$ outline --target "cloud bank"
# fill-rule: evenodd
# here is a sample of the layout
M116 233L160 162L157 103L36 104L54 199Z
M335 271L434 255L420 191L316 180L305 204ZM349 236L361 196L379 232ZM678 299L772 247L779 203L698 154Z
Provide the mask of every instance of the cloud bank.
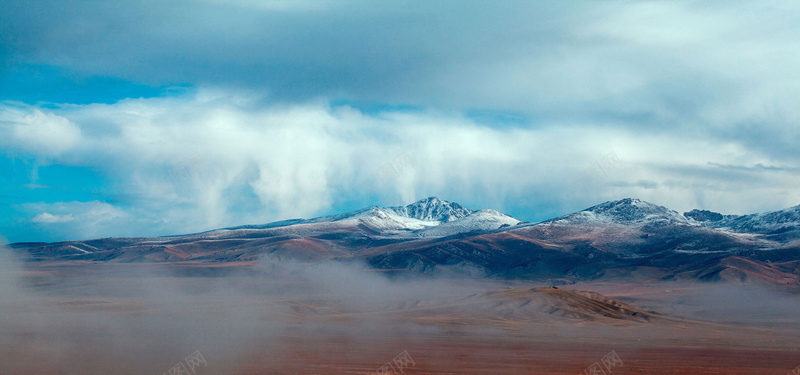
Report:
M230 92L201 92L181 97L124 100L111 105L97 104L48 109L18 104L3 112L3 146L42 164L64 164L93 168L114 185L115 196L88 202L26 203L16 206L39 225L60 225L62 233L70 232L81 236L140 235L161 227L161 234L180 233L233 225L319 215L342 209L336 202L351 201L354 208L375 204L405 204L425 196L436 195L476 207L489 207L509 211L532 208L530 201L566 202L551 211L582 208L598 201L626 196L643 197L678 209L695 207L699 203L736 212L768 207L779 208L791 205L797 197L790 168L761 168L757 166L791 165L792 160L755 152L740 143L708 139L687 139L668 134L641 134L613 124L600 128L585 125L524 127L498 127L483 125L463 115L431 111L385 111L370 115L351 107L315 102L299 105L253 105L259 98ZM76 136L63 143L56 154L46 141L14 131L21 126L31 127L33 134L46 134L64 125ZM769 191L782 198L740 199L755 191ZM33 117L47 120L21 122Z

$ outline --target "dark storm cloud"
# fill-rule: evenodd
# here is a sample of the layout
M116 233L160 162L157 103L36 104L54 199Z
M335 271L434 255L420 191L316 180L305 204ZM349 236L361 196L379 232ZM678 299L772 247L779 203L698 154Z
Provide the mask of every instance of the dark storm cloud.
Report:
M471 2L400 2L375 4L370 2L345 1L313 4L294 9L292 4L249 2L228 3L194 2L133 2L113 5L95 2L74 4L55 1L38 3L14 2L6 6L7 22L3 30L18 61L66 66L85 75L105 74L156 84L187 82L195 84L246 86L269 90L279 98L301 99L323 95L365 96L373 100L389 100L398 90L402 100L420 102L407 94L413 91L424 97L439 94L443 87L421 87L420 83L438 75L443 67L453 66L465 61L472 64L518 55L523 48L527 54L543 49L538 45L553 42L553 33L536 32L545 20L560 16L557 4L533 7L526 3L505 3L486 8L486 4ZM497 21L503 19L508 27L498 28Z
M787 105L798 97L798 75L793 66L798 57L797 7L781 2L727 2L725 7L702 1L603 2L561 1L529 2L483 2L475 1L393 2L335 1L325 2L245 1L199 1L106 3L102 2L5 2L2 27L7 65L34 64L61 66L80 76L111 76L153 85L184 84L268 91L274 101L297 101L320 97L380 103L399 103L443 108L516 111L534 115L533 119L577 119L621 123L640 130L658 131L663 127L728 138L729 129L766 121L781 128L798 117ZM775 131L764 134L764 142L776 142Z
M155 84L182 83L243 86L270 90L280 99L341 95L381 102L396 100L431 106L430 100L448 94L439 104L475 106L474 100L486 99L485 87L500 77L514 78L558 58L559 51L581 41L573 35L575 25L613 11L614 7L593 9L580 3L552 2L386 2L341 1L312 3L294 2L131 2L113 5L99 2L72 3L54 2L11 2L5 6L6 20L3 30L16 63L54 64L74 69L77 74L117 76ZM542 90L541 84L512 89L517 92ZM458 92L452 91L454 83L460 85Z
M588 2L576 1L512 2L446 1L430 2L387 2L339 1L321 2L243 1L231 2L203 1L105 3L101 2L6 2L3 29L10 62L60 65L85 75L109 75L158 85L179 83L256 88L269 91L279 100L301 100L320 96L460 108L520 110L542 114L570 109L591 116L606 114L614 118L643 117L663 122L700 116L708 106L745 96L751 82L774 83L782 75L796 83L790 64L796 56L796 22L786 16L799 10L783 3L728 2L724 8L708 2Z

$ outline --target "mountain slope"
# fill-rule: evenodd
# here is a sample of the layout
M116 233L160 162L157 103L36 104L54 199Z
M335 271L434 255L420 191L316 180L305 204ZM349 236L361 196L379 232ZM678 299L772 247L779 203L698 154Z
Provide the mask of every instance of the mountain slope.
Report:
M429 238L490 231L501 227L519 223L516 219L492 210L473 211L456 204L432 197L405 206L387 207L374 206L352 212L309 219L293 219L262 225L240 226L181 236L58 242L50 244L42 243L14 244L14 247L24 249L36 259L43 260L51 259L129 262L210 260L216 256L218 261L254 261L262 254L284 253L286 248L297 248L299 258L321 260L351 255L361 250L398 242L410 241L422 236Z
M368 258L371 266L383 269L405 269L417 272L432 273L459 270L473 275L558 280L565 282L594 279L631 278L640 280L677 278L687 275L700 280L717 280L706 276L722 269L726 275L740 272L727 260L732 257L747 258L765 267L756 267L754 272L769 274L763 278L725 276L725 280L757 280L785 284L787 274L794 275L798 273L792 262L800 258L800 252L786 248L786 244L756 236L725 232L706 227L669 209L636 199L624 199L605 203L581 211L533 225L507 227L500 231L462 238L443 238L417 244L393 244L371 249Z
M403 217L413 218L424 221L434 221L446 223L455 221L471 215L473 211L465 208L455 203L448 202L435 197L430 197L408 205L388 208Z
M585 223L590 224L594 222L612 222L617 224L634 225L642 225L650 223L663 222L688 224L689 220L675 211L647 202L638 199L627 198L617 201L610 201L588 208L577 213L571 214L558 218L549 221L556 222Z
M510 216L509 216L494 210L479 210L459 219L443 223L419 232L419 235L427 237L436 236L448 236L477 231L490 231L517 225L522 222Z
M719 230L738 233L757 234L762 235L768 239L787 242L800 241L800 206L794 206L794 207L772 212L744 215L723 215L714 212L695 210L685 213L684 216L692 218L698 221L701 225Z
M771 213L740 216L726 216L706 211L693 211L683 215L667 208L631 198L607 202L570 214L535 224L528 224L494 210L472 210L431 196L406 206L367 208L352 212L310 219L295 219L263 225L230 228L182 236L147 238L104 239L50 243L19 243L10 246L28 254L31 261L160 262L190 264L251 264L265 256L278 261L289 258L309 262L352 260L365 262L373 268L386 271L547 280L556 283L603 279L649 280L660 279L688 279L705 281L752 282L795 285L800 275L800 243L796 238L800 208L796 207Z

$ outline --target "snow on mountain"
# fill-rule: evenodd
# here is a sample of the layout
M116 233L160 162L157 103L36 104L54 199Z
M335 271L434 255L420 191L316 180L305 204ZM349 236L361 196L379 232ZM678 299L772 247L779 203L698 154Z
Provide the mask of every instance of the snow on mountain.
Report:
M436 220L423 220L413 217L411 217L400 214L391 208L371 207L370 209L337 221L341 221L352 222L365 225L374 230L381 231L395 231L402 230L409 231L418 230L433 226L441 224Z
M421 231L444 224L455 223L444 228L441 233L454 234L463 231L471 231L485 228L490 230L496 229L504 224L515 225L519 221L504 214L488 215L484 213L470 217L477 212L466 208L458 204L442 200L436 197L429 197L405 206L385 207L374 206L351 212L308 219L295 219L260 225L252 225L229 228L199 234L195 236L220 238L236 236L248 231L263 231L288 230L300 234L309 234L314 231L339 230L349 227L364 226L383 235L405 235L414 236L417 231ZM478 223L483 219L489 220L485 223ZM439 232L428 232L432 236ZM462 223L465 218L471 218Z
M465 208L456 203L448 202L435 197L430 197L408 205L388 208L401 216L418 219L424 221L452 222L471 215L473 211Z
M294 220L282 222L290 226L295 226L323 228L338 226L357 226L361 225L385 235L406 235L413 236L417 232L424 231L426 236L441 236L477 230L494 230L505 224L510 225L515 225L520 221L511 217L492 210L473 211L455 203L442 200L436 197L429 197L405 206L385 207L374 206L352 212L315 218L306 220ZM247 228L276 228L268 224L261 226L251 226ZM434 231L429 229L445 224L442 230Z
M474 231L489 231L512 226L518 225L521 221L509 216L494 210L487 209L474 212L468 216L454 221L443 223L437 226L426 229L419 233L420 236L445 236Z
M656 222L667 222L687 224L692 224L690 220L673 210L638 199L630 198L626 198L618 201L610 201L591 207L579 212L571 214L555 219L549 222L582 224L605 223L610 223L630 225L635 224L644 224Z
M704 226L712 228L742 233L772 234L796 230L800 229L800 206L797 206L777 211L746 215L722 215L714 212L695 210L686 213L683 215L696 219Z
M359 225L364 225L385 235L398 235L436 237L476 231L490 231L504 227L517 225L520 221L512 217L493 210L484 210L474 211L463 207L456 203L445 201L435 197L429 197L405 206L385 207L373 207L347 214L311 219L316 222L349 222Z
M374 207L370 210L351 217L346 220L357 220L361 223L375 230L387 232L386 234L415 234L421 236L445 236L481 230L486 231L498 229L504 226L517 225L520 221L512 217L493 210L487 210L473 211L463 207L456 203L448 202L435 197L430 197L408 205L384 208Z

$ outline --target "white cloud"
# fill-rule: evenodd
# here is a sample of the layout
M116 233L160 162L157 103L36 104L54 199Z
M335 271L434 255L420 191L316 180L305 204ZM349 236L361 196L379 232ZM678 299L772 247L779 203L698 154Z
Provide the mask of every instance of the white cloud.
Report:
M36 155L42 158L57 156L75 146L81 136L79 127L68 120L51 112L46 112L37 108L3 102L0 106L0 145L5 149L16 150Z
M584 30L586 36L592 36L598 33L622 40L631 41L644 46L655 46L666 47L714 42L734 31L734 24L717 8L707 8L680 1L671 2L659 1L644 1L616 7L615 11L600 19L589 28Z
M60 156L74 165L90 167L100 172L117 190L119 202L73 202L25 205L26 210L36 214L34 222L57 224L69 238L98 236L184 233L227 226L325 214L347 202L354 206L403 204L434 194L476 208L495 208L542 219L608 200L630 196L644 198L679 210L702 207L736 214L792 206L800 196L788 169L749 168L756 165L786 165L786 161L749 149L746 144L674 134L648 134L609 124L543 124L537 127L496 127L481 125L458 114L390 111L369 115L348 107L331 107L322 101L298 105L253 105L259 101L248 94L199 94L170 98L130 99L114 104L97 104L56 109L26 108L53 122L80 125L79 138ZM613 151L622 163L599 173L592 169ZM529 211L547 204L547 213ZM47 148L38 151L49 156Z
M31 222L38 223L64 223L69 222L74 220L74 218L71 214L65 215L53 215L49 213L45 212L37 215L31 219Z
M82 239L113 236L131 235L133 230L147 226L152 218L148 217L141 208L134 207L127 210L108 203L97 201L82 202L72 201L70 202L42 203L28 203L17 205L18 209L23 212L38 213L31 219L32 223L44 225L42 231L54 235L58 238L71 239Z
M69 4L56 2L33 10L24 2L7 2L10 35L18 35L15 59L56 66L78 74L110 76L147 84L184 83L191 86L220 86L269 94L269 100L302 104L321 98L348 99L358 102L419 105L425 108L509 111L528 115L534 124L541 118L563 121L590 121L601 127L605 120L641 132L692 132L696 136L739 141L777 157L793 158L793 145L800 141L800 105L800 71L794 67L800 58L800 6L783 1L705 1L501 2L490 6L452 1L423 2L410 6L398 3L351 0L318 2L258 1L238 0L229 5L213 0L191 5L147 6L133 2L110 8L91 3ZM84 30L105 30L90 34ZM173 17L177 9L183 16Z

